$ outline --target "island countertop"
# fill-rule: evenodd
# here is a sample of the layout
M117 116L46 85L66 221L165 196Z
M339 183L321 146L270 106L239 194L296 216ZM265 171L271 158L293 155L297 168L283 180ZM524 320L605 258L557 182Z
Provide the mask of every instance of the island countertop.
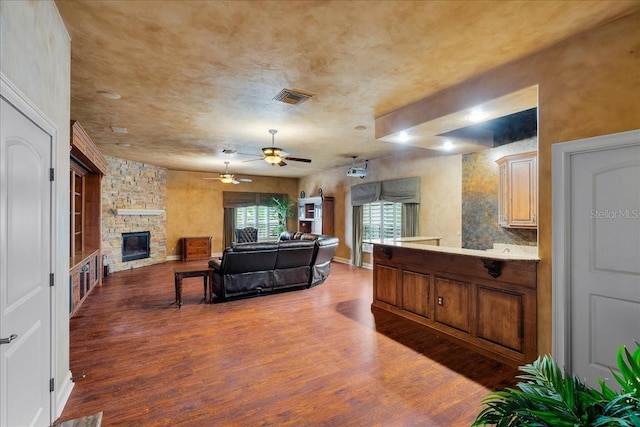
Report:
M421 243L417 243L416 240L422 241L441 238L437 237L421 236L417 238L378 239L367 239L362 242L376 245L381 245L402 248L414 249L424 251L428 251L475 257L493 259L505 261L513 260L530 261L540 261L539 256L525 253L501 252L490 250L479 250L460 248L432 245Z

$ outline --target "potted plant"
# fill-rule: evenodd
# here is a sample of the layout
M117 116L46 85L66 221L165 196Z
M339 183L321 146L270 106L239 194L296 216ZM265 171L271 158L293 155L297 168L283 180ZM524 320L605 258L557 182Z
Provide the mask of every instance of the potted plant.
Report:
M294 217L296 201L286 195L282 197L272 197L270 200L269 206L275 209L278 219L277 235L288 229L287 224L287 220Z
M640 343L636 343L637 347L633 354L623 345L619 348L616 360L621 374L611 373L620 386L620 392L615 391L605 384L605 380L599 379L600 389L591 388L574 376L565 376L551 357L546 356L520 368L525 374L517 377L525 381L517 383L518 389L508 388L503 391L491 392L483 402L486 407L480 412L472 426L494 425L499 427L508 426L537 426L541 427L582 426L621 426L636 427L640 426Z

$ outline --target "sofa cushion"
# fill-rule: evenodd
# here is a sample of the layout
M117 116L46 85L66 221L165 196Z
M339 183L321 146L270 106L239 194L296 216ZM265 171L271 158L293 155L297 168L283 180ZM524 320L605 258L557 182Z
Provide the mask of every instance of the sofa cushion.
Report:
M246 242L244 243L234 243L231 248L233 253L234 252L261 251L270 250L277 250L278 246L277 242Z
M313 241L303 240L291 240L289 241L283 241L278 244L279 248L276 263L276 269L285 269L306 266L310 266L315 248L315 245Z
M245 243L237 244L230 248L226 248L223 254L221 268L225 275L231 274L272 270L275 268L275 264L278 252L278 245L274 242L261 242L259 243Z

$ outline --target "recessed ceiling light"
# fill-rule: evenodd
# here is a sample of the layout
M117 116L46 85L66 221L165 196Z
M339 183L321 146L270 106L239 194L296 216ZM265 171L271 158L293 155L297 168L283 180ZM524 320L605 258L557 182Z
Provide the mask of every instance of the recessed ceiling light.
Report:
M111 126L111 129L113 133L122 134L126 134L128 133L128 129L125 127L121 127Z
M362 131L367 129L366 126L360 125L354 128L355 130Z
M467 119L473 122L480 122L485 120L488 116L488 114L481 109L479 108L475 108L467 115Z
M406 131L401 131L398 136L398 141L401 142L406 142L409 140L409 136Z
M449 151L453 149L453 143L449 140L445 140L443 144L443 149L447 151Z
M116 100L121 99L121 95L117 93L113 92L99 90L97 93L104 97L109 99Z

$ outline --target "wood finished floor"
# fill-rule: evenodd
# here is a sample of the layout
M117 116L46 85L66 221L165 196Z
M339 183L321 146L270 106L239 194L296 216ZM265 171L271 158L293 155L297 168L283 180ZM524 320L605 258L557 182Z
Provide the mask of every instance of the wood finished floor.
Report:
M329 280L316 288L215 304L202 302L202 278L183 279L183 308L171 305L174 298L173 267L188 265L204 265L204 261L172 262L111 274L100 288L96 288L71 320L70 366L76 385L58 422L103 411L102 426L415 426L444 427L469 426L481 408L480 402L489 391L515 385L517 370L467 350L403 320L371 312L372 271L334 263Z

